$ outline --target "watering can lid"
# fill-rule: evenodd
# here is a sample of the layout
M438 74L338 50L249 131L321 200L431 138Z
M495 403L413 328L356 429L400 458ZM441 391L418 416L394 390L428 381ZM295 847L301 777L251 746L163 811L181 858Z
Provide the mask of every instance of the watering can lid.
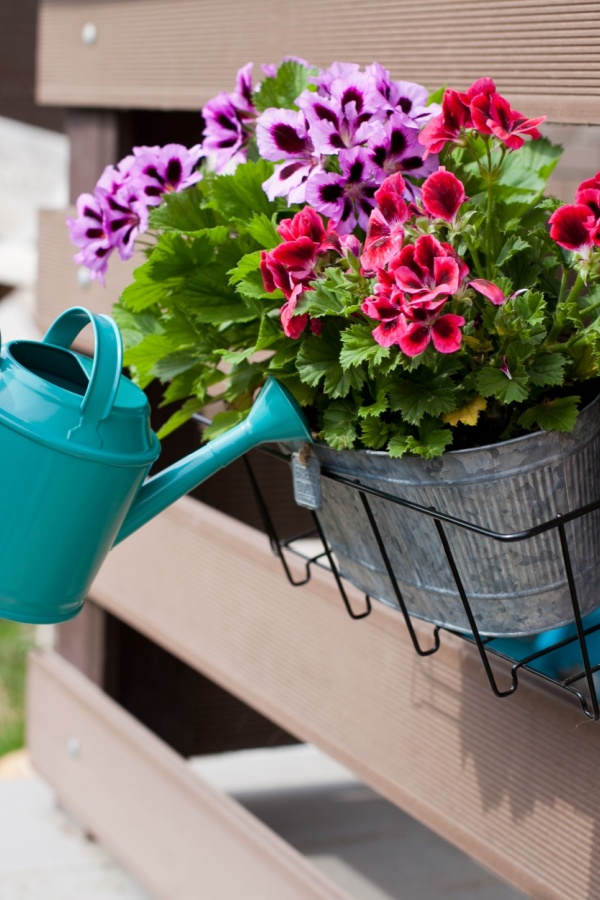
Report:
M149 403L144 393L122 374L122 342L117 326L110 317L95 315L81 307L64 312L53 324L42 341L15 340L5 345L0 356L0 423L24 434L36 441L72 455L120 466L139 466L153 461L160 454L160 444L149 426ZM68 349L83 326L92 322L96 342L94 358L88 358Z

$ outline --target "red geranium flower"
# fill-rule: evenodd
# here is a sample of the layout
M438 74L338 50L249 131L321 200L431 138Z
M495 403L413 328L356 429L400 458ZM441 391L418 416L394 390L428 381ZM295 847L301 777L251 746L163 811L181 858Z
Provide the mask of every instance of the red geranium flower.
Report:
M429 121L419 134L419 141L426 149L423 157L425 160L430 153L436 154L440 152L448 141L459 142L462 130L471 126L471 116L469 106L463 100L461 94L456 91L449 89L445 92L442 102L442 113Z
M447 171L443 166L427 178L422 187L421 199L425 211L432 216L450 222L454 220L461 205L467 199L463 183L452 173Z
M302 237L306 237L319 245L319 253L331 249L340 251L340 238L333 229L330 220L326 231L320 214L313 208L307 205L290 219L285 219L280 222L276 230L284 241L295 241Z
M590 210L588 206L581 204L574 205L572 204L561 207L555 211L549 219L550 226L550 237L566 250L582 252L594 243L590 227Z
M395 173L384 180L380 188L376 191L374 196L378 206L371 212L363 253L361 257L361 265L365 271L374 271L385 266L400 250L404 237L403 225L409 218L410 212L403 195L406 184L400 173Z
M415 356L424 351L431 340L437 352L446 354L456 352L460 347L463 335L459 328L465 324L465 319L461 316L449 313L437 316L433 315L423 310L419 311L415 310L415 318L409 320L405 315L400 316L397 331L400 349L408 356Z
M483 134L492 134L501 140L509 149L519 149L524 143L524 135L528 135L535 139L539 139L541 135L537 127L546 120L546 116L529 119L519 112L511 108L509 102L499 94L495 93L480 93L473 98L470 105L474 127Z
M402 291L410 295L410 306L431 310L438 309L450 295L456 293L462 280L468 272L468 268L456 255L450 245L442 244L431 235L423 235L418 237L414 245L406 245L391 265L396 284Z

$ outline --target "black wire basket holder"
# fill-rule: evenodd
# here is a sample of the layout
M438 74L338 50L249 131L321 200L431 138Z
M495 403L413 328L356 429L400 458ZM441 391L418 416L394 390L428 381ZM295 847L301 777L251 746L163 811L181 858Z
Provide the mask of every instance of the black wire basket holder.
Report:
M492 691L497 698L505 698L516 693L521 672L526 671L537 678L566 692L578 702L587 718L596 721L600 718L600 707L594 674L600 670L600 662L591 661L587 639L600 629L600 623L587 627L581 611L566 530L567 523L600 509L600 500L520 532L509 534L494 532L469 522L361 484L357 480L323 469L321 478L330 478L358 492L368 525L372 530L396 600L416 653L423 657L434 654L441 645L441 633L448 632L475 644ZM547 531L557 530L573 612L575 633L517 660L495 647L496 639L481 635L446 533L446 525L457 526L500 542L511 543L527 540ZM432 640L429 646L422 646L397 580L369 499L373 495L433 519L472 633L467 635L446 625L432 625ZM371 614L373 599L366 593L363 609L355 609L348 596L343 576L339 572L333 553L321 526L317 512L310 510L314 528L309 532L284 539L278 533L267 502L247 456L243 460L272 551L279 557L289 583L298 587L309 583L314 565L330 570L348 615L357 621ZM535 665L545 657L576 642L579 648L582 665L564 677L552 676L538 670ZM322 549L308 556L296 546L300 540L309 537L319 537ZM503 659L507 686L501 687L491 664L491 658ZM288 562L288 555L299 557L305 562L304 576L295 578ZM262 447L263 451L288 463L290 458L272 447Z

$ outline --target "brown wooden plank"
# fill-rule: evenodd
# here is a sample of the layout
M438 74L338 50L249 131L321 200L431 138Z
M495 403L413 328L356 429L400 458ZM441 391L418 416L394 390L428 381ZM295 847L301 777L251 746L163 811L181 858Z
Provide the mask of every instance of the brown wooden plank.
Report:
M86 604L79 616L56 627L56 648L59 653L95 684L102 686L104 685L106 613L94 603Z
M70 199L74 204L80 193L91 191L104 167L119 160L118 121L115 112L103 110L69 110L66 117L66 132L70 142Z
M356 0L306 0L302 5L288 0L234 0L199 4L191 0L122 0L118 3L97 1L42 0L39 23L38 98L42 103L81 106L197 109L219 91L232 88L236 69L252 58L257 64L278 61L284 53L302 56L321 66L340 58L367 64L377 59L397 77L420 81L432 88L446 82L461 89L483 74L490 75L525 113L547 114L555 122L600 123L600 70L597 63L600 46L600 1L522 0L420 0L373 0L368 9ZM97 27L97 40L89 46L82 41L82 28L91 21Z
M112 551L95 584L93 594L96 601L297 736L317 744L398 805L531 896L551 900L583 900L600 894L600 872L595 864L595 843L600 821L600 783L593 777L600 743L600 727L585 723L579 710L527 683L509 700L495 700L472 649L446 634L441 652L426 660L415 657L398 614L378 604L368 620L351 622L326 572L317 572L309 586L297 590L289 586L263 535L186 497ZM429 642L431 629L419 628Z
M350 900L347 896L299 854L242 807L191 772L182 759L59 656L51 652L32 654L29 681L29 746L34 767L55 788L62 803L160 900L197 900L198 896L219 900L258 896L263 900Z

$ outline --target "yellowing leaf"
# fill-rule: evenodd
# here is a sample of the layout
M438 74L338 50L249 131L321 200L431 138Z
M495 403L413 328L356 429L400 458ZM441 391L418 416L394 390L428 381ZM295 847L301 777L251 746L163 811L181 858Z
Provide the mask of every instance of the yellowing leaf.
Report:
M443 416L443 420L452 426L456 426L459 422L471 426L476 425L480 412L486 408L487 403L484 398L477 396L462 407L454 411Z

